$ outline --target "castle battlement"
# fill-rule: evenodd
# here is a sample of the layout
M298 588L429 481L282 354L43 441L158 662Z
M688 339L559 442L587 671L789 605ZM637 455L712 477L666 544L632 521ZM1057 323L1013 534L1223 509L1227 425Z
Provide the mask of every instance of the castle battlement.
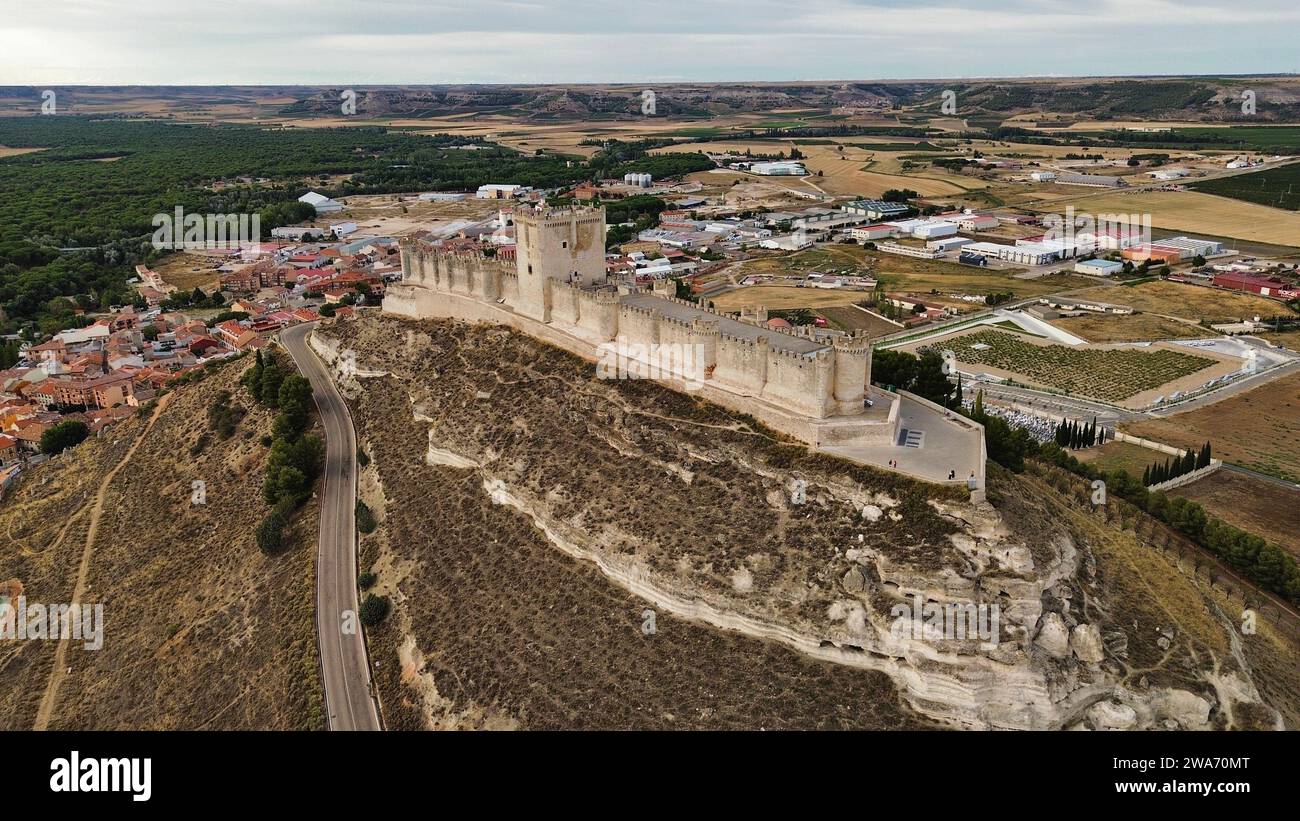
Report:
M836 337L825 343L812 334L767 328L765 307L747 307L739 320L709 303L679 298L666 286L615 290L606 285L604 261L604 208L578 207L516 209L516 245L514 265L478 253L424 248L417 241L402 239L403 279L387 289L384 310L410 316L451 316L474 320L489 318L582 352L594 359L597 345L618 339L633 344L687 344L702 345L704 384L712 388L711 398L755 414L785 430L813 441L811 420L839 419L836 437L844 442L843 424L864 414L871 355L869 341L863 336ZM893 437L877 413L873 421L864 418L860 429L888 444Z

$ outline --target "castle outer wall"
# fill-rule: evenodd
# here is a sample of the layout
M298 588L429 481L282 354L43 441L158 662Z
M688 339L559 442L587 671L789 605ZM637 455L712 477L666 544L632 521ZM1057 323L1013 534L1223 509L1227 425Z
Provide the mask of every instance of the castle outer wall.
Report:
M387 289L383 311L412 318L449 318L506 325L595 362L603 368L617 357L620 375L629 370L746 414L814 446L892 445L898 433L898 398L874 391L875 407L865 407L870 375L871 345L862 337L840 337L831 345L731 318L685 300L643 291L604 287L604 213L594 209L569 209L516 215L518 245L514 265L472 252L447 253L426 249L407 239L401 242L403 280Z

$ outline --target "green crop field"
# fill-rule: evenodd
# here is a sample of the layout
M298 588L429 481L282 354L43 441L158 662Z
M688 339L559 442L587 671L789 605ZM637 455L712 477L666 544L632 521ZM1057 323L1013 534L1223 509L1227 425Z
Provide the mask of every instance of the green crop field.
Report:
M958 360L964 364L983 365L1022 375L1034 382L1079 395L1118 403L1146 390L1153 389L1215 364L1214 359L1162 349L1153 351L1078 349L1060 345L1036 345L1000 331L990 330L973 333L945 342L943 347L954 351Z
M1177 127L1168 132L1102 131L1078 131L1073 136L1113 140L1122 145L1179 148L1235 150L1287 154L1300 154L1300 126L1256 126L1198 127Z
M1193 183L1189 187L1199 191L1289 210L1300 210L1300 163L1250 173Z

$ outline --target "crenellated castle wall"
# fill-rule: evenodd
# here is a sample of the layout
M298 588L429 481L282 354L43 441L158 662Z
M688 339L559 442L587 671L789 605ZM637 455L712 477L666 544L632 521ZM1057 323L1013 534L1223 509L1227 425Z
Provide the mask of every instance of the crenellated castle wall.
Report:
M538 254L517 255L534 266L531 276L512 265L474 253L449 253L421 248L409 241L402 244L403 279L388 289L383 305L385 311L417 318L437 316L504 323L552 342L559 333L567 348L595 360L599 344L615 341L628 346L672 346L685 352L692 372L673 374L684 380L702 380L714 400L755 415L776 427L810 442L822 442L816 420L839 420L829 439L891 443L897 417L863 417L871 348L865 339L850 338L831 346L757 324L752 316L743 328L733 319L704 306L658 292L652 297L644 291L627 292L580 283L585 270L570 280L540 275ZM555 235L585 256L591 238L582 237L583 223ZM854 417L862 416L863 426L843 426Z

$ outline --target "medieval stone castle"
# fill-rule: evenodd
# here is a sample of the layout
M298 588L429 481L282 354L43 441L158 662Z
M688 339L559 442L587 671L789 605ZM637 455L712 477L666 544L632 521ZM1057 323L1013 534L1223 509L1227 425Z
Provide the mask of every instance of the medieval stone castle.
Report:
M898 430L898 396L870 386L871 347L864 337L821 331L800 334L769 328L765 309L745 309L737 319L675 296L675 282L666 281L649 290L607 283L605 263L605 221L603 208L537 208L516 213L516 260L511 264L474 252L443 252L406 239L401 245L402 282L387 289L383 311L414 318L447 317L507 325L594 361L609 342L637 350L674 345L698 351L691 373L675 372L660 380L679 388L684 380L698 380L702 397L753 416L814 446L885 446L893 444Z

